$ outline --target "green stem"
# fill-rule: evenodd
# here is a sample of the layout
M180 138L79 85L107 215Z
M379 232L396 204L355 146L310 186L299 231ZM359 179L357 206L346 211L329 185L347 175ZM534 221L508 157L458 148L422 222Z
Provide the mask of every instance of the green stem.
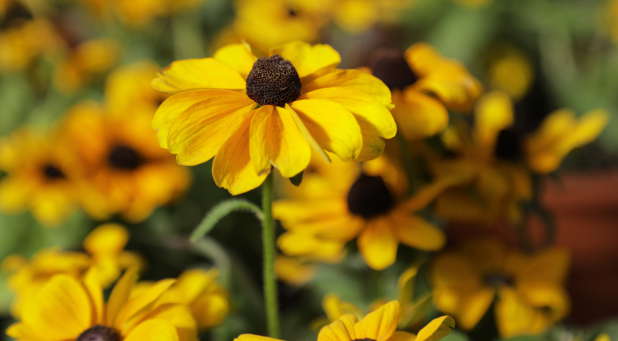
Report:
M275 338L279 338L279 324L278 303L276 277L274 268L275 262L275 225L272 213L273 189L273 175L271 174L266 179L262 187L262 206L263 216L262 225L263 261L263 280L264 300L266 309L267 327L269 336Z

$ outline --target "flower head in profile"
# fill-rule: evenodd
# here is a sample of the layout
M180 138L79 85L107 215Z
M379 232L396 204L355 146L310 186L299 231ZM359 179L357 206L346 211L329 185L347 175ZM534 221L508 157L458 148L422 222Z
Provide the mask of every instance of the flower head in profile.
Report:
M27 128L23 128L0 140L0 170L7 173L0 181L0 210L6 213L13 213L30 210L37 220L47 226L56 226L80 206L82 166L78 159L68 151L67 144L63 143L55 132L42 132Z
M7 334L18 341L35 340L45 341L64 340L84 341L88 340L125 341L160 340L197 341L195 322L188 308L180 304L169 304L157 306L157 302L174 283L173 279L161 280L147 290L135 293L133 289L137 280L137 275L135 271L130 270L117 282L106 304L96 271L90 270L81 279L65 275L53 276L38 293L32 303L26 307L18 322L9 327Z
M526 334L539 334L564 317L569 309L569 299L563 284L568 267L568 256L564 250L552 248L529 255L508 249L498 242L491 240L473 240L455 250L443 253L434 262L432 271L433 293L434 302L441 311L453 315L461 327L467 330L473 328L480 320L495 300L495 315L499 333L506 338Z
M187 306L191 311L196 321L197 325L200 329L206 329L214 327L222 323L229 312L230 308L230 303L227 291L217 282L218 274L217 270L190 269L184 272L180 275L174 285L169 288L162 296L157 303L157 305L175 304L182 304ZM148 290L158 284L150 282L148 283L140 283L136 291Z
M178 163L185 165L196 165L214 158L212 171L215 183L235 195L257 188L275 166L284 177L294 177L309 165L312 149L327 159L331 153L344 160L375 158L383 151L385 138L392 138L396 133L396 125L390 113L390 91L380 80L362 71L337 69L340 59L339 54L328 45L310 45L296 41L273 50L268 57L256 58L246 44L229 45L218 50L212 58L183 60L172 63L153 82L154 88L171 94L157 110L153 122L158 134L160 145L176 154Z
M66 116L62 126L64 138L70 143L71 148L81 160L87 176L85 180L92 190L89 196L83 198L85 210L94 217L104 218L114 214L121 214L125 219L135 222L145 220L155 208L166 204L184 192L190 181L188 170L177 165L173 158L158 145L155 134L151 127L152 107L137 104L118 112L110 112L108 108L93 102L85 102L74 106Z
M361 166L352 162L335 162L328 164L317 162L313 164L314 173L308 173L304 175L303 183L297 188L288 190L288 198L274 202L274 216L281 221L287 231L278 238L278 245L286 255L306 258L322 262L335 262L340 259L346 243L356 238L361 254L371 268L379 270L386 268L395 262L399 243L424 250L436 250L442 247L445 240L443 232L438 228L414 213L429 204L435 196L448 186L447 182L430 184L422 188L410 198L406 195L407 181L403 171L394 163L382 156Z
M349 314L345 314L333 322L322 328L318 335L317 341L429 341L437 341L449 334L450 330L454 325L453 320L447 316L440 317L433 320L419 331L417 335L404 331L397 331L397 328L400 316L400 304L396 301L390 301L365 316L359 320L356 315ZM237 341L271 341L278 340L272 338L250 334L242 334L234 340Z
M393 114L401 132L407 139L418 139L434 135L442 131L448 125L448 109L463 112L469 111L480 94L482 90L480 83L459 62L443 57L427 43L416 43L403 52L398 49L390 48L377 49L370 58L369 66L373 74L385 82L393 93L393 101L395 105Z
M12 313L16 316L22 316L25 309L36 296L38 291L54 276L61 274L80 279L89 269L96 269L100 283L104 288L115 281L123 270L130 268L140 269L142 262L141 258L135 253L124 250L128 240L128 233L124 227L114 224L105 224L96 228L84 239L83 246L85 252L69 251L54 249L41 250L30 259L26 259L19 256L8 257L3 263L3 267L9 275L8 280L8 285L15 295L15 299L12 306Z

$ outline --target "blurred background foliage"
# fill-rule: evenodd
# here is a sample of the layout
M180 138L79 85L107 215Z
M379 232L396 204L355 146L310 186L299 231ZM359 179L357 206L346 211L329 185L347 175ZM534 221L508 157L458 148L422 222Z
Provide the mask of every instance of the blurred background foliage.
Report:
M488 72L493 57L503 49L517 50L531 65L533 96L522 99L535 103L532 107L540 116L560 107L569 107L580 113L599 107L609 111L612 117L607 128L599 140L567 160L566 170L616 168L618 152L618 41L611 38L611 27L618 25L618 15L609 11L610 2L603 0L494 0L482 5L469 5L474 1L416 0L400 14L398 22L356 34L328 26L323 38L342 53L345 67L361 66L373 46L384 44L406 47L415 42L428 41L444 55L461 61L485 84L491 84ZM242 330L262 331L263 321L259 284L259 226L250 214L236 214L224 218L199 248L188 247L183 240L199 223L206 211L216 203L228 197L227 193L213 185L209 164L191 168L195 180L188 193L171 205L159 209L143 223L130 225L131 237L128 249L136 250L148 261L144 279L175 276L188 266L212 262L225 268L227 284L234 297L234 310L224 325L209 336L216 341L232 340ZM116 20L94 21L85 10L69 1L48 1L50 11L57 13L90 36L111 38L121 45L118 66L148 59L165 66L172 60L210 55L215 49L219 33L230 24L234 16L234 5L232 0L207 0L194 9L154 20L141 27L131 27ZM284 335L295 341L314 339L305 322L322 316L320 301L326 293L336 293L343 299L367 308L376 297L395 297L397 277L408 263L420 256L413 251L405 249L400 256L403 261L383 272L369 272L357 254L338 265L321 265L312 287L292 287L282 283L281 292ZM62 116L69 107L85 99L103 99L104 76L72 93L63 93L53 85L53 66L56 61L43 57L27 72L3 72L0 76L0 135L4 136L22 125L48 126ZM30 255L43 248L79 249L82 238L99 223L80 213L75 213L62 225L53 229L43 227L28 213L14 215L0 214L0 260L12 254ZM586 327L559 326L543 335L513 338L512 341L543 340L593 340L601 331L618 340L618 322L600 322ZM10 322L8 315L10 296L3 274L0 278L0 308L3 313L2 328ZM445 341L482 340L485 327L483 323L469 335L454 331ZM427 285L425 274L421 274L416 295L421 296ZM256 193L250 193L248 198L256 201ZM116 221L126 224L119 216Z

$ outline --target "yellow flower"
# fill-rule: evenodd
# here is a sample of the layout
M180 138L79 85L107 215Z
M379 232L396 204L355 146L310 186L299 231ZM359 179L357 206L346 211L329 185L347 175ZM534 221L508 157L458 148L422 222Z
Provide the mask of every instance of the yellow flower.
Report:
M35 7L36 3L30 1L26 2L11 0L0 0L0 71L21 71L30 65L36 58L45 53L52 51L60 46L60 42L52 26L47 20L40 18L34 18L30 6Z
M93 216L103 218L118 212L130 221L137 222L147 218L154 209L171 201L186 189L190 180L189 172L184 168L179 167L165 150L159 147L155 134L150 125L153 112L146 107L137 105L132 108L126 108L123 115L114 115L95 103L77 104L69 113L63 125L63 132L75 152L83 162L89 184L95 191L84 199L85 209Z
M568 265L568 256L564 250L549 249L529 255L506 249L498 242L487 240L480 240L467 243L458 249L438 256L433 265L432 277L434 302L441 311L454 316L462 328L467 329L473 328L489 308L496 296L495 316L499 332L505 338L526 334L537 334L542 332L565 316L569 309L569 299L563 285Z
M396 125L390 113L390 91L380 80L362 71L337 69L340 58L338 53L327 45L310 45L296 41L271 51L271 57L256 58L246 44L231 45L218 50L213 58L193 59L174 62L152 83L157 90L173 94L157 109L153 123L157 130L160 144L175 154L179 163L185 165L196 165L214 158L212 171L215 183L235 195L257 188L264 180L274 165L285 178L295 176L306 168L310 161L312 148L326 159L328 151L344 160L376 157L382 152L384 145L383 138L392 138L396 133Z
M39 251L30 261L17 256L12 256L2 265L10 274L8 281L10 289L15 292L16 296L12 309L14 316L22 316L26 306L36 297L36 293L55 275L62 274L76 278L83 276L88 269L95 268L102 286L106 287L117 279L121 271L130 267L141 268L142 261L136 254L123 250L129 238L127 231L121 226L113 224L104 224L92 231L85 239L83 245L87 253L50 249Z
M105 105L109 112L115 115L126 115L127 108L146 107L154 113L157 105L163 100L162 94L152 88L150 84L152 80L156 75L159 69L157 65L149 61L142 61L117 68L108 77L105 86Z
M164 306L168 304L179 304L186 305L191 311L199 328L211 328L221 324L229 312L230 308L230 304L227 291L216 282L218 275L218 271L214 270L191 269L182 273L173 286L166 291L157 302L157 306ZM140 283L136 292L140 292L143 290L151 290L157 283Z
M394 263L399 243L424 250L438 250L444 245L444 236L442 231L419 216L411 214L425 206L445 187L447 183L435 183L421 189L411 198L405 198L406 186L405 176L397 166L382 157L366 164L362 169L355 163L334 162L330 165L316 163L314 167L317 171L313 174L305 174L302 184L290 194L292 198L275 202L273 209L275 217L281 220L286 232L278 238L278 245L286 255L306 257L320 261L336 261L340 258L345 243L356 238L360 250L366 262L371 268L379 270L387 267Z
M79 340L94 340L133 341L154 340L167 341L171 340L188 341L197 340L195 322L187 307L179 304L172 304L157 306L157 302L175 282L171 279L161 280L147 290L133 294L133 288L137 279L136 271L129 271L116 283L107 303L104 302L103 293L95 271L88 271L82 280L62 274L52 277L38 293L32 303L26 307L20 321L9 327L7 334L17 340Z
M445 145L455 156L441 159L432 163L433 172L438 177L460 174L463 180L460 185L445 192L437 200L436 212L440 216L450 220L482 222L492 222L503 217L507 217L514 221L520 219L519 202L531 198L532 186L529 172L516 159L521 151L517 138L507 133L515 120L511 100L503 93L494 92L486 95L480 100L476 108L473 128L462 123L449 128L443 133L442 138ZM511 137L516 140L511 142Z
M532 66L526 55L521 51L513 47L497 48L490 62L488 69L488 76L490 85L493 89L504 92L514 99L519 100L527 93L533 81L534 77Z
M78 90L88 82L95 76L107 71L116 62L119 52L119 46L115 41L108 39L95 39L93 40L85 41L74 47L69 47L65 53L66 55L63 61L57 67L54 80L55 84L61 91L69 93Z
M314 4L310 1L302 0L271 0L267 1L255 0L235 0L236 16L232 25L232 29L241 41L246 41L261 51L268 51L272 48L294 41L301 41L312 42L318 38L319 29L324 25L325 21L314 9L314 5L319 6L325 0L316 0Z
M525 148L528 165L536 172L541 173L549 173L556 170L565 156L574 149L589 143L596 139L607 124L608 116L604 110L594 110L584 115L578 120L573 112L565 109L561 109L550 114L543 122L539 129L533 133L525 140Z
M385 82L393 92L393 101L395 105L393 112L395 119L402 134L409 139L418 139L431 136L442 131L448 124L448 109L464 112L468 111L481 93L481 87L478 81L458 62L442 57L432 47L424 43L418 43L411 46L403 53L397 49L379 49L373 55L369 64L373 74Z
M317 341L355 341L359 340L374 341L438 341L449 333L454 324L452 319L446 315L433 320L419 331L416 335L408 332L396 330L399 319L400 311L400 307L398 301L392 301L385 304L376 310L368 314L359 321L356 316L349 314L344 315L335 321L324 327L319 331ZM276 341L277 339L250 334L242 334L234 340L237 341Z
M8 173L0 182L0 210L9 213L16 213L27 209L31 211L38 221L48 226L54 226L60 223L71 213L78 208L81 195L80 183L82 174L81 165L68 150L67 146L53 133L23 129L16 132L0 141L0 169Z

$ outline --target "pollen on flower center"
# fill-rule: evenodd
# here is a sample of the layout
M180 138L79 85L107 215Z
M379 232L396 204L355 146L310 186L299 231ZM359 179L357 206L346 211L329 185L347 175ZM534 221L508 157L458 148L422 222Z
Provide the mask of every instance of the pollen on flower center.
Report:
M120 144L115 146L111 148L108 154L107 159L108 164L112 167L121 170L134 170L140 167L144 163L144 159L137 150L132 147L125 145Z
M254 64L247 78L246 87L247 95L256 102L261 105L271 105L282 106L295 100L299 97L301 89L301 82L296 69L290 62L278 55L264 58L259 58Z
M60 180L66 178L66 176L64 172L57 166L50 163L46 164L45 164L41 167L41 171L46 179L51 181Z
M88 329L81 333L77 339L77 341L120 341L121 337L118 332L114 329L106 326L97 325Z
M380 79L391 89L403 89L410 85L414 84L418 79L417 75L412 70L405 59L402 51L394 48L382 48L375 51L370 60L369 65L373 74Z
M488 286L498 288L496 287L508 286L512 286L515 284L515 280L513 276L498 271L496 272L492 272L485 274L483 278L483 282Z
M388 212L394 207L395 203L394 197L381 176L373 176L365 174L361 174L351 187L347 195L347 201L348 211L352 214L368 219L382 215Z

